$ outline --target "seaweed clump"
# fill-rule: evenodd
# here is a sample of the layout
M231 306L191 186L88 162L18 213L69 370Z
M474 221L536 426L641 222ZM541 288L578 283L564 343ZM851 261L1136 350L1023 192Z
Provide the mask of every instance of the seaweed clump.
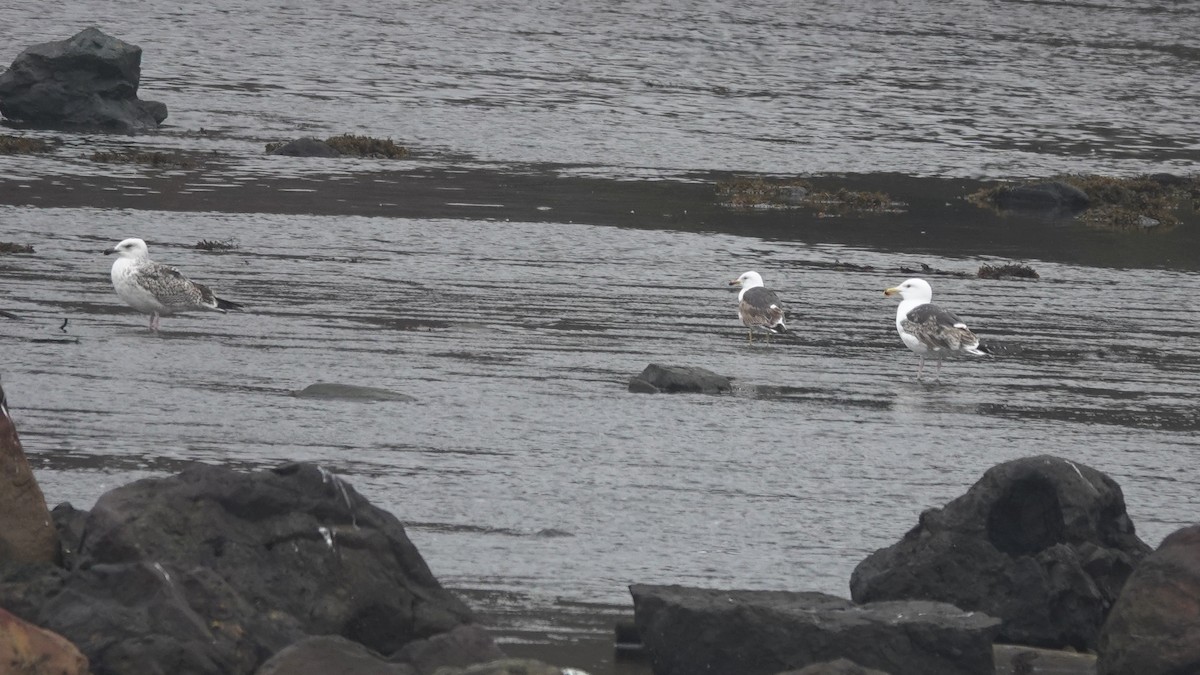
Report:
M194 168L197 162L180 154L154 151L144 151L132 149L112 151L96 151L90 156L91 160L96 162L130 164L142 164L154 167Z
M882 192L854 191L842 188L832 191L815 190L811 183L801 179L773 180L756 177L724 181L717 184L717 195L721 204L732 208L755 209L781 209L812 208L817 210L819 216L836 216L854 212L865 213L901 212L905 205Z
M343 155L389 159L398 159L408 156L411 152L406 147L398 145L390 139L378 139L370 137L347 134L328 138L325 142Z
M0 242L0 254L18 254L33 253L35 252L33 246L29 245L21 244L10 242Z
M1162 227L1166 229L1179 224L1178 212L1186 207L1195 210L1194 199L1200 196L1200 178L1184 178L1162 175L1121 178L1089 175L1064 177L1064 181L1076 186L1088 194L1093 205L1079 216L1079 220L1093 227L1122 231L1134 231Z
M236 239L231 238L223 240L214 240L202 239L194 245L196 249L207 251L225 251L238 249L239 245Z
M1031 267L1027 265L1015 264L1008 264L994 265L984 264L979 267L977 274L978 278L985 279L1019 278L1036 279L1040 278L1040 275Z
M30 154L50 152L52 148L51 144L42 139L19 136L7 135L0 135L0 155L15 154Z
M1078 220L1093 227L1118 231L1140 231L1155 228L1167 229L1180 223L1179 213L1186 210L1194 211L1196 199L1200 197L1200 177L1182 177L1162 174L1120 177L1092 175L1074 175L1060 176L1049 181L1036 181L1015 185L1003 185L986 187L968 196L966 200L978 206L1003 210L1014 208L1052 210L1066 210L1076 215Z

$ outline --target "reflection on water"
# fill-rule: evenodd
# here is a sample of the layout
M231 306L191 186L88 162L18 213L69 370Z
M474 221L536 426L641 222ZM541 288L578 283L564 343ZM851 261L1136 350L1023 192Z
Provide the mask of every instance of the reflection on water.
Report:
M0 322L5 387L25 444L49 500L87 508L101 492L137 478L171 472L197 459L251 469L299 459L326 464L403 521L438 577L451 585L593 601L627 602L626 583L651 582L824 591L844 595L850 571L867 553L896 541L925 508L944 504L999 462L1040 452L1059 455L1106 471L1122 485L1139 533L1151 544L1196 516L1198 485L1195 392L1200 384L1194 273L1090 268L1032 260L1043 279L1036 282L933 279L935 298L958 313L1002 354L995 359L948 362L939 381L915 382L916 359L894 335L894 304L881 295L912 257L846 247L707 234L564 224L49 209L5 209L4 223L42 233L37 255L4 257L0 306L27 318ZM177 266L250 311L165 318L159 337L114 296L102 250L134 234L148 239L154 258ZM789 304L797 339L748 346L726 280L756 268ZM726 396L628 394L627 379L651 362L701 366L736 378L737 393ZM317 401L290 395L317 380L381 387L415 396L416 402ZM237 238L240 249L217 254L192 249L196 240ZM928 257L933 267L972 270L980 261ZM855 272L830 264L839 259L879 269ZM33 341L62 335L78 343Z
M7 64L23 46L65 38L90 24L144 48L141 96L170 106L168 143L241 156L265 143L303 135L366 134L500 162L558 162L603 167L624 176L644 170L728 170L795 173L892 171L920 175L997 177L1082 173L1132 173L1194 170L1200 143L1193 113L1200 105L1200 80L1194 77L1200 52L1195 32L1200 10L1194 3L919 0L900 3L800 3L783 0L600 3L583 5L521 0L406 3L401 10L385 2L297 0L251 12L231 0L146 7L145 3L84 1L51 5L19 4L6 9L0 63Z

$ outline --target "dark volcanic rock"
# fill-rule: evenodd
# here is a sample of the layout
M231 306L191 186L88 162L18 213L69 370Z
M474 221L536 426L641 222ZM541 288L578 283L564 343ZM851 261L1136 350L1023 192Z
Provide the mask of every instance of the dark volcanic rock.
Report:
M410 643L391 657L392 660L411 664L420 674L432 673L442 667L460 667L503 659L506 655L499 649L490 635L481 627L474 625L462 625L442 634Z
M82 554L94 562L116 563L149 560L186 566L200 565L211 568L254 605L273 608L297 618L308 634L338 634L387 654L411 641L443 632L470 620L470 613L462 602L440 587L397 519L367 502L354 489L330 473L313 465L291 464L271 471L241 473L202 464L169 478L137 481L104 494L90 513Z
M851 578L851 593L856 602L905 599L938 600L998 617L1005 621L999 639L1011 643L1058 648L1095 649L1102 621L1134 567L1150 550L1136 535L1119 487L1111 478L1087 466L1048 455L1015 460L991 468L967 493L941 508L922 513L918 524L895 545L878 551L859 564Z
M156 129L167 116L165 104L137 99L140 76L141 49L105 34L96 28L88 28L66 40L35 45L24 50L0 77L0 113L11 120L36 126L86 130L115 131L129 133Z
M1051 181L1016 186L998 191L994 197L995 204L1002 209L1021 210L1050 210L1077 211L1085 209L1091 203L1088 195L1078 188L1063 182Z
M66 577L60 591L38 604L37 621L71 639L89 658L96 673L133 674L138 673L249 674L267 657L303 635L293 616L256 609L215 573L201 567L184 567L168 563L143 561L118 564L93 564Z
M947 604L930 602L889 602L860 606L827 594L760 591L727 591L669 586L631 585L635 609L635 621L656 675L693 675L700 672L718 675L768 675L840 658L850 658L862 665L897 675L994 675L992 643L1000 621L979 613L967 613Z
M1101 632L1097 668L1098 675L1175 675L1185 673L1200 673L1200 525L1193 525L1177 531L1165 538L1159 548L1139 565L1127 581Z
M339 157L343 154L324 141L311 137L306 137L287 142L270 150L268 154L299 157Z
M338 636L317 636L304 639L282 650L265 663L256 671L256 675L421 675L411 666L406 664L390 663L377 654L357 643Z
M291 464L272 471L245 473L200 464L173 477L137 481L104 494L80 526L81 512L61 507L54 514L66 541L78 549L66 557L72 568L4 566L0 592L5 607L22 618L60 633L80 647L98 673L171 673L248 675L272 654L307 635L340 635L382 653L392 653L409 643L444 632L471 620L470 611L436 581L395 517L373 506L335 476L313 465Z
M712 394L729 392L732 388L730 379L703 368L684 366L667 366L656 364L650 364L638 375L630 379L629 391L636 393L707 393Z

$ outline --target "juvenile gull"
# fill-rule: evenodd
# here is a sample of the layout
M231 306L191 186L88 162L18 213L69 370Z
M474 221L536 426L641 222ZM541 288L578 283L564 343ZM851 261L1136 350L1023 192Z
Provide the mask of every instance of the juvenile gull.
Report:
M896 320L897 331L906 346L920 357L917 379L921 379L924 360L927 355L938 360L936 376L940 376L940 366L945 356L963 353L980 356L991 354L960 318L932 303L932 289L924 279L913 278L884 291L886 296L900 295L902 299L897 309Z
M130 238L122 241L104 254L116 253L119 257L112 266L111 275L113 286L118 296L135 309L151 316L149 327L153 332L158 330L160 317L198 309L208 309L224 313L229 310L240 311L243 305L216 297L207 286L192 281L174 268L150 260L146 243L140 238Z
M739 301L738 314L742 322L748 329L748 338L752 343L755 327L761 327L767 331L765 339L769 342L770 335L788 332L785 322L785 310L776 293L764 287L762 276L755 271L747 271L728 285L741 287L738 297Z

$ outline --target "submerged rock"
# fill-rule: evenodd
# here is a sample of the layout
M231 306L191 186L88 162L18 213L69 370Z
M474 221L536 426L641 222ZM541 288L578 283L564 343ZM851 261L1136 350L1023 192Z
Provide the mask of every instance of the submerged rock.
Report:
M1087 208L1091 201L1088 195L1082 190L1067 183L1056 181L1042 182L1003 188L996 191L993 197L994 202L1000 209L1023 210L1079 211Z
M635 609L635 622L656 675L694 675L698 673L737 673L741 675L770 675L840 658L851 658L858 664L896 675L994 675L992 643L1001 622L981 613L963 611L948 604L922 601L873 603L859 607L845 599L821 593L699 589L679 586L631 585Z
M638 375L630 379L629 391L636 393L706 393L713 394L730 392L733 388L730 379L703 368L686 366L668 366L657 364L650 364Z
M1004 642L1053 648L1094 649L1105 617L1135 565L1149 553L1149 547L1137 537L1126 511L1121 489L1110 477L1085 465L1050 456L1017 459L991 468L967 493L939 509L929 509L899 543L874 553L858 565L851 578L851 595L856 602L908 599L936 600L1001 618L1004 623L999 637Z
M88 28L66 40L35 45L24 50L0 77L0 113L10 120L35 126L130 133L156 129L167 116L167 107L162 103L141 100L137 97L140 75L141 48L112 37L95 28Z
M295 397L334 400L374 401L402 401L406 402L417 401L414 397L380 388L332 383L316 383L294 393Z
M1176 531L1164 539L1159 548L1142 562L1127 581L1101 632L1097 668L1098 675L1122 675L1128 673L1143 675L1171 675L1179 673L1200 673L1200 525L1193 525Z

